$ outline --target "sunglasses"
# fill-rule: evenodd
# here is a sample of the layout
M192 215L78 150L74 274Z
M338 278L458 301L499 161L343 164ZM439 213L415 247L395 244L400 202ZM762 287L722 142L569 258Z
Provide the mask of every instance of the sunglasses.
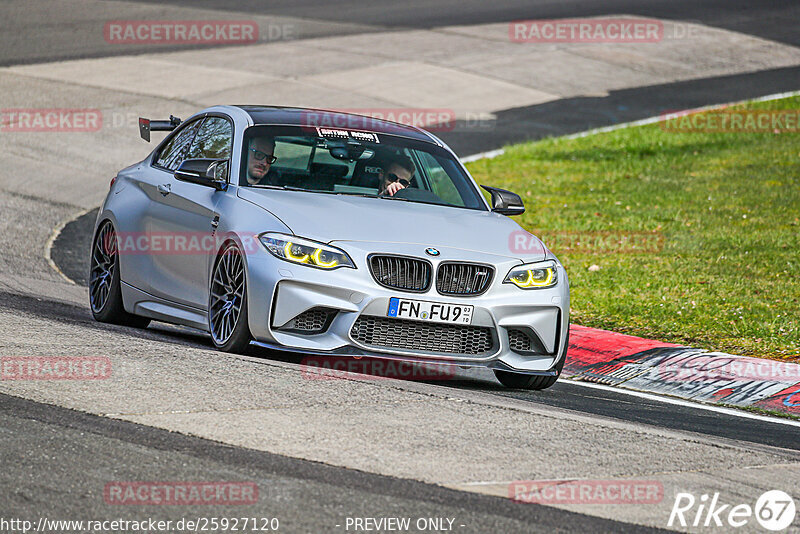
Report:
M277 157L273 155L269 155L261 151L257 150L253 148L248 149L253 152L254 156L257 161L261 161L267 158L267 163L271 165L277 161Z
M402 186L406 188L410 186L410 181L399 177L394 173L387 173L387 178L390 183L395 182L399 182Z

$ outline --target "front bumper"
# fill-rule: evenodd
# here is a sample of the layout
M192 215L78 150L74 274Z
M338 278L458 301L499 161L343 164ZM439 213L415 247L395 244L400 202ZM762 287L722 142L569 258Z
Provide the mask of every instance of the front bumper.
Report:
M565 355L569 313L569 292L566 274L559 263L558 285L548 289L523 290L502 281L509 270L523 261L478 252L440 247L441 255L436 258L426 257L420 244L341 242L335 244L348 252L358 269L343 268L331 271L323 271L278 260L264 250L248 255L248 314L250 330L257 342L268 347L315 354L364 356L422 362L475 366L550 375ZM386 317L391 297L446 303L473 305L474 309L471 327L489 331L492 338L490 348L474 354L452 352L452 347L441 351L426 347L423 351L408 343L402 348L377 344L367 344L356 338L353 328L360 317ZM489 290L478 296L451 296L439 294L433 284L425 293L411 293L379 286L370 274L366 256L372 253L397 254L425 258L433 264L433 273L442 261L480 262L494 265L496 272ZM304 333L285 326L298 316L312 309L330 310L332 316L321 333ZM511 330L521 330L535 340L536 350L513 350L508 336ZM434 323L413 321L416 333Z

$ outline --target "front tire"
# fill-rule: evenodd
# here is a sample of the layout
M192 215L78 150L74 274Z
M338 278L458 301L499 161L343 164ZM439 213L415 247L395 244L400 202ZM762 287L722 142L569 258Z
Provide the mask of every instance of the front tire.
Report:
M89 285L89 295L91 311L95 321L139 328L145 328L150 324L150 319L134 315L125 311L121 292L118 243L116 233L112 222L107 220L101 224L93 242L91 255Z
M559 376L542 376L519 373L499 370L494 371L496 377L501 384L507 388L516 389L541 390L551 387L557 380Z
M555 384L562 371L566 358L566 354L569 343L569 329L567 332L563 352L560 356L560 359L553 370L557 372L555 376L542 376L499 370L493 370L498 381L505 387L515 389L541 390L546 389Z
M242 353L246 351L252 338L248 325L246 277L243 256L236 244L231 242L224 247L218 256L214 267L210 286L208 319L212 342L217 349L225 352Z

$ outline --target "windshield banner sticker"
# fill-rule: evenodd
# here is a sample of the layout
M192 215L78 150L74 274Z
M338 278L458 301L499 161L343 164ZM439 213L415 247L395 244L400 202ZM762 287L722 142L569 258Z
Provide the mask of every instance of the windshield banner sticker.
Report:
M350 139L350 138L361 141L366 141L376 143L380 143L379 139L377 134L369 132L328 128L324 128L316 127L317 134L321 137L335 139Z

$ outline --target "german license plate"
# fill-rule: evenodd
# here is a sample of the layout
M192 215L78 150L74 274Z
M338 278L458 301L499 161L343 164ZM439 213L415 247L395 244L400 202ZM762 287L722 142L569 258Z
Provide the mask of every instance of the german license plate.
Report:
M474 305L464 305L440 303L391 297L387 314L388 317L443 323L466 324L471 324Z

